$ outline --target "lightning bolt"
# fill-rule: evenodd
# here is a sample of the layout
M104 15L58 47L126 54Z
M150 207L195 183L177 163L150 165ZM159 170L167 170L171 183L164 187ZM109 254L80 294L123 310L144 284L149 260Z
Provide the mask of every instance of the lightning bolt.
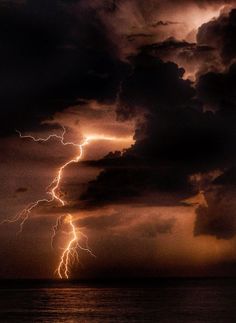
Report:
M3 220L0 224L7 223L12 223L20 221L20 226L19 233L22 232L24 224L28 219L32 211L42 204L56 202L62 206L66 206L66 201L61 197L60 190L60 186L63 176L63 172L70 164L77 163L83 158L84 147L92 141L99 140L106 140L110 141L119 140L130 140L130 138L122 138L110 137L103 135L92 135L86 136L80 144L65 141L66 130L64 126L62 134L52 134L45 138L37 138L31 135L22 135L21 131L16 130L21 139L28 139L37 142L47 142L53 139L57 139L64 146L72 146L78 149L78 154L73 158L64 163L57 171L56 175L52 181L46 189L46 193L49 195L49 199L40 199L31 203L17 215L10 219ZM72 214L68 213L66 215L60 216L57 219L55 224L52 229L51 244L52 246L57 233L62 224L66 224L70 227L70 232L66 232L71 238L63 249L58 266L55 271L59 278L64 279L68 279L69 277L71 267L75 261L79 261L78 249L79 250L85 251L95 258L95 256L88 245L88 239L86 235L77 229L74 223ZM80 240L82 236L85 242L85 246L81 245Z

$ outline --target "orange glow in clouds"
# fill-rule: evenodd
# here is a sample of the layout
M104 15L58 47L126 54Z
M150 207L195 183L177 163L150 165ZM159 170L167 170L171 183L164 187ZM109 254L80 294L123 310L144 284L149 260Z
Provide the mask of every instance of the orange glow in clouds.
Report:
M197 10L192 11L191 16L192 17L188 17L190 22L191 23L193 28L198 28L205 23L206 23L219 16L221 11L223 10L224 6L222 6L218 8L211 8L197 11Z

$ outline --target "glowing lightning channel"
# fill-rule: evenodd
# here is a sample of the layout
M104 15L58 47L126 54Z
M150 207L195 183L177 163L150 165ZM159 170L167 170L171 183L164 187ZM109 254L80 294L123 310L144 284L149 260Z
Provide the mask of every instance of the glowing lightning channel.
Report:
M52 134L45 138L36 138L31 135L23 135L18 130L17 132L22 139L29 139L35 142L47 142L53 138L58 139L63 146L72 146L78 148L79 152L77 156L68 161L59 168L55 177L47 188L47 193L51 197L48 199L41 199L29 204L29 205L13 218L4 220L0 224L16 222L20 220L20 228L19 232L22 232L23 226L26 221L29 217L32 211L42 203L49 203L56 201L64 207L66 203L60 196L60 186L63 175L63 172L66 167L74 163L78 163L83 156L83 148L92 141L99 140L107 140L111 141L118 140L125 140L126 138L109 137L102 135L94 135L86 136L81 144L77 144L73 142L65 142L66 129L63 126L63 131L61 135L56 134ZM73 223L73 216L68 213L65 218L61 216L57 218L56 223L53 227L53 231L51 239L51 244L53 247L53 242L57 232L62 223L63 222L68 224L71 230L69 233L72 236L66 246L63 250L56 272L61 279L65 278L68 279L71 265L73 264L75 260L79 261L78 253L78 249L88 252L91 255L95 257L88 245L88 239L86 235L78 230ZM82 246L79 241L79 235L85 239L85 247ZM126 139L130 141L130 138Z

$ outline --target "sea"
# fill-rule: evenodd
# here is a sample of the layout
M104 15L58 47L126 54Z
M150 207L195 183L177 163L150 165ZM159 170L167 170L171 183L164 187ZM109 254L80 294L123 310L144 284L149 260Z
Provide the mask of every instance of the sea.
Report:
M87 322L98 323L144 322L179 323L236 323L236 280L227 278L201 279L165 279L154 280L131 281L102 282L92 281L86 282L72 281L68 282L50 281L0 281L0 322L53 322L60 323Z

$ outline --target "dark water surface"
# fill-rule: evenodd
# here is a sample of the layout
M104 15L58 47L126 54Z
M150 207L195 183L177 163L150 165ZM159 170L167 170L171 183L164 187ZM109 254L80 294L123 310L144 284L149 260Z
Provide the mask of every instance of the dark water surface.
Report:
M203 322L236 323L236 281L229 279L224 280L210 279L183 279L165 280L146 283L108 283L104 284L75 282L71 283L45 282L2 282L0 292L0 322L102 322L144 322L183 323L187 322L194 323Z

